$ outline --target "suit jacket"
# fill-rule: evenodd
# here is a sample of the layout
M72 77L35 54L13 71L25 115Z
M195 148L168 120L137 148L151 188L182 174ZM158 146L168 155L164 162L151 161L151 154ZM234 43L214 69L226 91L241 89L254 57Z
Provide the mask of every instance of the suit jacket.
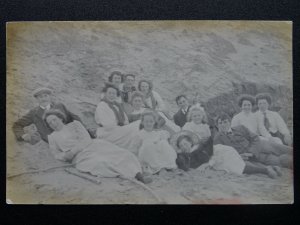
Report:
M186 113L184 114L181 109L173 116L174 122L174 123L182 128L185 124L187 121L187 115L189 111L190 107L191 106L189 106Z
M52 131L45 123L43 120L43 115L45 111L44 109L43 109L39 106L37 106L21 118L16 121L13 125L13 131L18 141L23 141L22 136L24 133L24 127L28 126L34 123L41 137L44 141L48 142L48 135L53 132ZM61 103L51 103L51 109L57 109L63 112L66 116L66 123L73 122L73 120L77 120L81 122L80 118L76 115L67 110L65 106Z
M260 141L259 142L259 137L257 134L253 133L243 125L240 125L235 127L231 128L232 132L232 134L218 132L215 136L214 141L214 145L221 144L225 145L230 146L237 150L240 154L245 153L251 153L256 154L257 149L256 148L258 145Z

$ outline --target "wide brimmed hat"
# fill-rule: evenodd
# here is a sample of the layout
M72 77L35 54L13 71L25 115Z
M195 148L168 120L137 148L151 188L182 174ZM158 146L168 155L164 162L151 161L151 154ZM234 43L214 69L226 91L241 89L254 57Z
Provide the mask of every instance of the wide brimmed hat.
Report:
M33 91L33 96L36 97L41 94L43 93L52 94L52 90L48 88L44 87L40 87L42 88L37 88L37 89Z
M190 131L186 130L182 130L182 131L176 133L172 135L170 139L170 143L177 153L183 152L178 148L177 143L177 141L179 137L184 136L188 136L192 139L193 143L193 145L196 145L200 143L200 140L198 136L194 133Z

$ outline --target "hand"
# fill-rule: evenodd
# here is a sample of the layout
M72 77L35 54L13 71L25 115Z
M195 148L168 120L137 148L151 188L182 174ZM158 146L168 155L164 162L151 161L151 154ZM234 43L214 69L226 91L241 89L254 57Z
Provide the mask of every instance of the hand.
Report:
M27 134L22 135L22 139L26 142L30 142L31 140L31 135L30 135L26 133Z
M292 144L292 140L290 135L285 135L284 138L285 143L289 146L293 145Z
M239 155L243 158L242 159L247 161L247 159L248 161L250 157L253 157L253 154L251 153L243 153Z
M201 172L199 173L204 173L206 170L210 168L210 165L207 163L202 164L199 168L198 166L197 171Z

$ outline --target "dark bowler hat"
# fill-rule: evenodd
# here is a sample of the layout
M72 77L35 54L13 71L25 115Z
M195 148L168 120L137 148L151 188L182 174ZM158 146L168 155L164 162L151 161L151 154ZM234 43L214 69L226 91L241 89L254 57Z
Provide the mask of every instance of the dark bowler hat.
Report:
M41 94L44 93L46 93L50 95L51 93L52 95L52 90L48 88L44 87L40 87L42 88L37 88L37 89L33 91L33 96L36 97Z

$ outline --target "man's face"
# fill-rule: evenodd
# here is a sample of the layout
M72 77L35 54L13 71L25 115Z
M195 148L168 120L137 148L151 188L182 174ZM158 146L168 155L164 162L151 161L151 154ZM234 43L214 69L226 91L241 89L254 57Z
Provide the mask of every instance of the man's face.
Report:
M44 107L45 107L51 103L51 96L49 94L45 93L40 93L42 94L37 95L36 99L38 100L39 105L43 106Z
M130 87L134 86L135 79L133 79L135 78L131 76L127 76L124 82L126 83L124 84L128 87Z
M178 101L177 103L179 107L179 108L184 109L188 107L188 102L186 98L185 97L181 97Z
M257 103L259 110L263 112L267 110L269 106L268 101L265 99L259 99Z
M230 130L231 125L230 121L227 119L223 120L219 119L217 125L218 123L218 128L220 132L224 133L228 132L229 128Z

